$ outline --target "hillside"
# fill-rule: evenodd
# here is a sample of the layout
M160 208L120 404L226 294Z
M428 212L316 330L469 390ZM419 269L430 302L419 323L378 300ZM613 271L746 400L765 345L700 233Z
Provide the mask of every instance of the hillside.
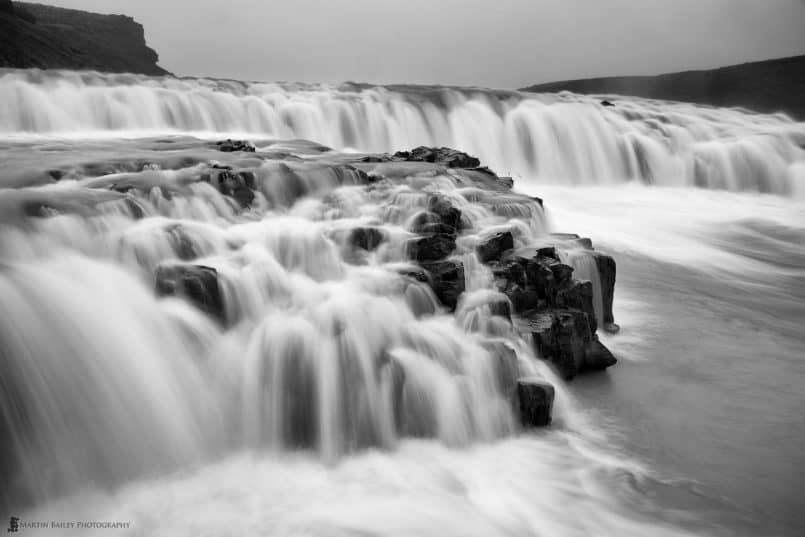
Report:
M613 94L679 101L727 107L742 107L765 113L783 112L800 121L805 121L805 56L800 56L742 64L710 70L691 71L651 76L633 76L596 78L555 82L531 86L522 90L532 92L556 92L565 90L583 94Z
M158 54L146 44L143 26L130 17L122 15L106 15L43 5L0 0L0 67L58 69L95 70L107 72L127 72L154 75L170 74L158 65Z

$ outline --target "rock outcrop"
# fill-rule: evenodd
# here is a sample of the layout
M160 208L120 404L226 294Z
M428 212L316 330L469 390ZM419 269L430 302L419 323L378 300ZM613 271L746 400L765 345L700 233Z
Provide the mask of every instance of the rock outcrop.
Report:
M517 389L519 412L521 423L524 427L543 427L549 425L552 421L552 409L555 396L555 387L539 378L533 377L521 379L517 381Z
M157 269L155 287L158 296L174 296L186 299L198 309L224 324L226 320L222 295L219 284L217 271L213 268L201 265L180 265L162 265Z
M44 5L4 1L0 5L0 67L54 69L93 70L117 73L124 72L151 75L163 75L170 74L158 65L158 54L146 44L143 26L130 17L122 15L107 15Z

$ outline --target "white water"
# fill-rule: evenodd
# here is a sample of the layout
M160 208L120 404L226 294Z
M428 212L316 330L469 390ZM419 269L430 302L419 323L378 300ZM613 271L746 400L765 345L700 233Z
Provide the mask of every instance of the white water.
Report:
M334 148L378 152L408 149L418 145L444 145L472 153L499 173L549 183L578 184L610 184L630 181L669 186L696 186L725 190L767 192L789 196L802 196L805 177L805 126L782 117L634 99L620 100L615 107L600 107L598 99L569 95L537 95L442 88L337 86L257 83L117 75L7 71L0 74L0 135L109 136L133 136L178 133L220 137L222 133L283 139L299 138L313 140Z
M488 319L492 277L471 252L482 235L511 228L519 247L539 240L549 231L580 232L628 255L691 264L745 286L775 286L774 278L796 277L798 270L757 259L750 248L735 252L737 241L710 241L714 228L739 224L747 212L784 230L802 229L797 183L802 180L804 127L783 118L654 102L622 101L614 108L601 108L594 99L445 89L329 88L63 73L8 72L0 76L0 125L5 161L0 187L0 335L3 445L0 503L27 519L131 521L131 535L682 535L691 526L705 534L714 523L701 514L679 511L644 493L665 479L620 449L603 416L580 405L502 318ZM468 150L546 200L549 220L532 204L458 186L456 176L424 166L377 167L402 179L392 190L362 188L356 171L332 169L349 156L275 138L308 138L342 150L387 151L434 143ZM454 316L446 313L428 288L400 277L411 220L437 189L461 209L469 229L459 238L456 258L464 261L468 288ZM522 434L497 383L496 363L485 345L500 340L517 352L519 374L547 376L557 387L554 427L538 434ZM220 276L228 325L224 329L182 300L154 296L154 275L160 263L180 263L190 249L195 262L216 268ZM229 133L253 134L262 148L300 154L300 159L258 161L208 150L201 141L138 139L155 133L213 136ZM259 194L247 212L200 179L211 159L254 171ZM631 295L623 305L622 364L647 359L627 352L641 341L643 297ZM389 238L375 253L354 252L347 244L349 231L360 224L378 226ZM774 192L766 196L694 190L692 184L720 189ZM580 275L590 273L587 257L566 253ZM798 256L796 241L769 250ZM608 184L626 182L674 185L667 188ZM55 184L46 173L57 168L66 175ZM44 203L46 219L26 214ZM406 380L402 399L395 389L401 372ZM108 188L134 186L126 195Z

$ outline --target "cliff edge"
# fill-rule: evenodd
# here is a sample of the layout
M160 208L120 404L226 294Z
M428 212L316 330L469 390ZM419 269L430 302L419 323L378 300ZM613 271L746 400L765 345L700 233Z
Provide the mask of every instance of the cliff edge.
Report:
M146 44L143 26L130 17L122 15L107 15L37 4L0 0L0 67L21 68L92 70L117 73L126 72L150 75L165 75L170 73L158 65L158 54Z

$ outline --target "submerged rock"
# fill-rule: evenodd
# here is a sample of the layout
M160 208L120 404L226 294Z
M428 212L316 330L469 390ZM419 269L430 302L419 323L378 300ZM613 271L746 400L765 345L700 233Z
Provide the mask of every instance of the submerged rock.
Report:
M349 242L353 247L369 251L375 250L385 239L385 235L380 229L372 227L359 227L353 229L350 233L349 238Z
M540 378L534 377L522 378L517 381L517 394L521 424L525 427L544 427L549 425L552 421L552 411L555 394L555 390L554 386Z
M221 322L225 323L225 312L216 269L201 265L162 265L157 268L155 288L158 296L176 296L186 299L200 310Z
M465 282L464 267L462 263L457 261L442 261L444 262L427 263L423 263L422 266L429 274L429 278L428 282L434 293L441 303L452 311L456 308L459 296L465 291Z

